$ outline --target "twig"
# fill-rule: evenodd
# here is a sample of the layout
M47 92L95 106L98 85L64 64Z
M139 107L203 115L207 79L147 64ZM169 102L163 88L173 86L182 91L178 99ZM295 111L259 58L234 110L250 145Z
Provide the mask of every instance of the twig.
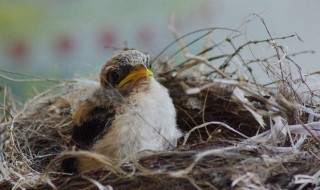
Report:
M63 81L65 80L53 79L48 78L46 79L17 79L6 76L2 74L0 74L0 77L14 82L52 82L59 83Z
M184 140L182 145L185 145L188 139L192 132L196 130L207 126L208 125L220 125L241 136L247 139L248 137L249 139L249 137L241 133L224 123L220 122L216 122L212 121L213 122L208 122L200 125L193 128L187 133L184 136Z
M239 32L238 30L228 29L230 28L216 27L212 27L208 28L205 28L193 31L182 36L178 38L165 47L159 54L155 56L153 60L150 62L155 62L163 53L173 45L178 42L178 41L183 39L188 36L193 35L193 34L205 31L211 31L213 32L215 30L223 30L235 32Z

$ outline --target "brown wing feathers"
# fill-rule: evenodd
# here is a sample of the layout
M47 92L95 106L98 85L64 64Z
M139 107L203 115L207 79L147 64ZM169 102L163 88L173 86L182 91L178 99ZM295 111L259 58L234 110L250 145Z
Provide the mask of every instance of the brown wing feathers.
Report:
M114 117L114 111L110 104L108 107L103 105L99 105L92 101L88 100L83 103L79 105L73 117L75 125L73 129L72 139L75 144L77 149L85 150L89 150L92 146L96 140L98 140L102 135L106 133L112 122L112 118ZM64 160L61 165L64 172L72 173L77 171L76 162L77 164L77 158L70 158Z
M111 124L113 116L111 107L105 107L101 105L93 106L91 102L86 102L84 106L83 104L80 109L76 113L74 117L76 124L73 129L73 133L72 137L78 148L85 149L90 148L95 141L102 135L103 135Z

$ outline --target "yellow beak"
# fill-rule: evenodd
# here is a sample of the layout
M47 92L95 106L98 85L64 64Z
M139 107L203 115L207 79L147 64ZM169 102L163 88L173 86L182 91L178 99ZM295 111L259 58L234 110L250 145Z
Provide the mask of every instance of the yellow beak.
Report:
M144 77L151 76L153 76L154 75L152 71L146 68L144 65L140 64L138 65L137 65L135 69L128 74L130 75L128 75L119 83L118 87L120 87L120 88L125 84L131 82L135 82Z

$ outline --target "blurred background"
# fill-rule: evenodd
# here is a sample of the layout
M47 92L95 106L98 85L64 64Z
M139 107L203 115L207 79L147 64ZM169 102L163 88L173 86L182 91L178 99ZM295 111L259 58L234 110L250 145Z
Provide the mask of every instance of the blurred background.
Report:
M141 50L150 54L152 58L174 39L167 27L174 14L174 25L178 34L182 35L198 29L210 27L225 27L233 29L238 29L246 33L246 41L252 40L267 39L268 35L260 19L253 19L243 27L243 23L255 13L261 16L265 21L273 37L277 37L298 34L299 38L281 41L281 45L286 46L289 53L293 53L308 50L314 50L316 54L305 54L294 57L295 61L301 65L303 74L320 70L320 46L320 26L319 22L320 14L319 10L320 2L315 0L306 2L302 1L284 0L255 1L257 0L238 1L226 0L222 1L214 0L162 0L137 0L133 1L121 0L114 1L110 0L95 0L91 1L79 0L62 1L58 0L41 1L31 0L27 1L19 0L1 0L0 7L0 74L13 78L32 79L33 77L48 78L70 79L76 77L96 77L102 64L114 53L114 49L127 47ZM0 76L0 87L3 95L5 86L12 90L13 94L22 97L31 97L49 84L45 83L13 82ZM228 34L226 31L212 35L213 40L225 39ZM180 46L175 46L162 55L164 57L177 50ZM204 44L199 43L192 46L191 51L198 49ZM29 76L16 75L15 72L24 74ZM263 51L265 47L257 50ZM264 80L263 76L260 80Z

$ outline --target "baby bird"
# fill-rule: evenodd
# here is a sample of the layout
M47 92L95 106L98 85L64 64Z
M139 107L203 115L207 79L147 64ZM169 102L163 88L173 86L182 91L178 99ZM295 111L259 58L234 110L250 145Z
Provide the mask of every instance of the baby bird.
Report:
M72 137L78 149L83 150L87 150L104 155L115 162L144 150L164 150L175 147L177 143L177 139L182 135L176 124L176 112L173 104L167 89L154 79L153 72L147 68L149 60L148 56L136 50L127 50L120 52L114 56L102 67L100 75L100 86L95 90L83 101L76 108L73 117L75 124ZM95 168L94 164L84 160L71 158L63 161L62 166L65 172L78 172L89 171Z

